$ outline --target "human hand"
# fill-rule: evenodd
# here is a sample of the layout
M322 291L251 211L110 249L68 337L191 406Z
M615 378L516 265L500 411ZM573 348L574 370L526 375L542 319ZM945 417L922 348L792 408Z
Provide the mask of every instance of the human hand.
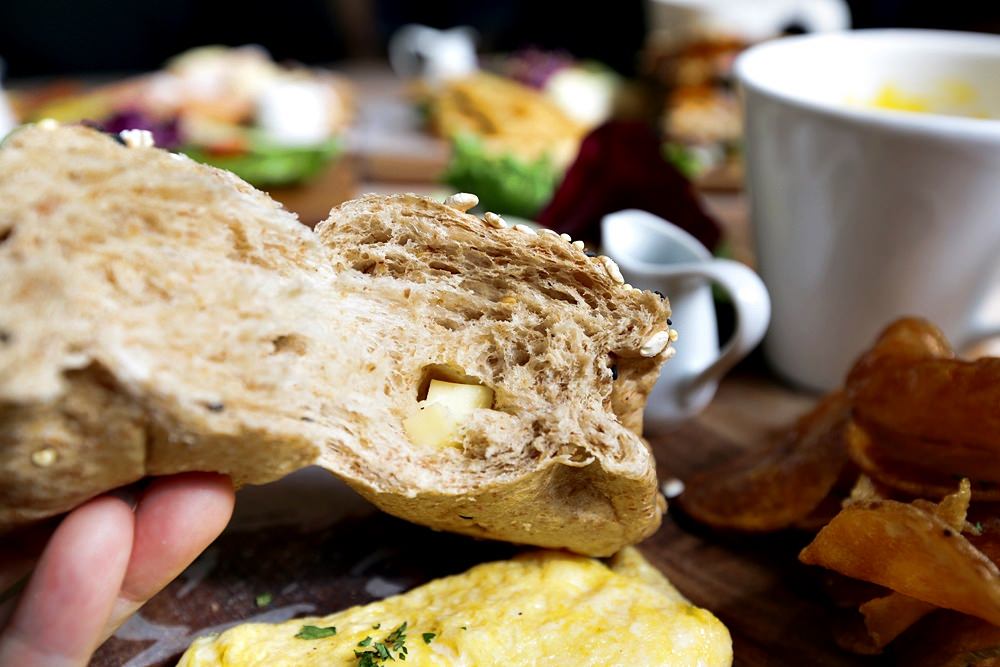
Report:
M115 494L97 497L69 513L45 542L38 528L19 537L9 552L6 545L0 554L0 592L5 591L29 572L33 563L35 568L18 599L0 605L0 625L5 611L10 615L0 634L0 666L35 667L76 667L87 664L92 653L116 628L189 565L225 527L232 513L235 495L229 478L211 473L185 473L153 480L139 495L134 507ZM32 556L42 547L40 556L34 564Z

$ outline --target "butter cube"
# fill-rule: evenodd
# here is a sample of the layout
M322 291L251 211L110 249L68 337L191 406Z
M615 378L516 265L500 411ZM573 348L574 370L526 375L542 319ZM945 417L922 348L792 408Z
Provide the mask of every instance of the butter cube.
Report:
M441 447L459 445L462 427L476 408L492 408L494 394L493 390L484 386L449 382L431 379L426 400L418 402L416 411L403 421L404 429L411 440L418 445Z

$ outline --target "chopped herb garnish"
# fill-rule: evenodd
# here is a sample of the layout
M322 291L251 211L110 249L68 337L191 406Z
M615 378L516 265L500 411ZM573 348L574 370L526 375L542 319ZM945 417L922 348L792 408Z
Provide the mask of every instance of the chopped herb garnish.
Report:
M273 598L272 593L266 592L255 596L255 602L257 607L266 607L272 602Z
M982 526L981 522L977 521L974 525L975 530L977 534L981 534L983 529Z
M467 626L466 625L462 625L464 626L461 626L462 631L463 630L467 630Z
M464 515L459 514L458 516L462 519L467 520L473 520L474 517L470 516Z
M354 655L358 660L357 667L375 667L388 661L405 661L408 650L405 645L407 622L403 623L390 633L381 641L373 642L373 638L369 636L364 638L357 646L366 650L355 650Z
M372 626L373 629L379 629L381 625L380 623L377 623Z
M422 633L422 638L425 644L430 644L436 636L436 633L428 632Z
M303 625L300 630L295 636L295 638L310 640L316 639L320 639L336 635L337 630L335 626L325 627L321 627L310 625Z

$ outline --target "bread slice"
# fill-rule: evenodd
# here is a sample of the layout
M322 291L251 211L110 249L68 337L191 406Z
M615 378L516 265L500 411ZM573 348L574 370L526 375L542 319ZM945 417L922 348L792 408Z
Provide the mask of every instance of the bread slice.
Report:
M267 482L317 462L389 513L433 528L596 555L607 555L654 532L664 508L649 447L640 437L643 405L663 361L674 352L665 342L669 307L659 296L623 285L612 262L589 256L563 238L468 215L461 210L413 195L369 196L338 206L314 233L265 195L232 175L155 148L128 146L87 128L39 124L13 133L0 150L0 529L55 514L108 489L148 476L202 469L227 473L239 484ZM494 406L474 411L461 434L460 447L429 447L411 442L403 425L433 378L458 378L494 389Z

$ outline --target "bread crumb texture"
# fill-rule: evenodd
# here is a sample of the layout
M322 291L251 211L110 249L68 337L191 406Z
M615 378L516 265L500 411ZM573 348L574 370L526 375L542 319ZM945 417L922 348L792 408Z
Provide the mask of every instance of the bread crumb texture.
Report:
M230 474L238 484L268 482L313 462L324 466L386 511L435 528L603 556L654 531L662 511L651 453L640 436L642 408L666 354L643 356L645 341L668 329L669 304L654 294L623 287L604 265L561 237L493 226L456 208L414 195L366 196L335 208L314 233L269 198L234 176L155 149L123 146L112 138L82 127L26 128L11 135L0 150L0 526L7 527L64 511L90 496L144 476L208 469ZM420 447L410 442L402 426L432 379L479 383L495 391L492 409L476 409L464 425L460 447Z

